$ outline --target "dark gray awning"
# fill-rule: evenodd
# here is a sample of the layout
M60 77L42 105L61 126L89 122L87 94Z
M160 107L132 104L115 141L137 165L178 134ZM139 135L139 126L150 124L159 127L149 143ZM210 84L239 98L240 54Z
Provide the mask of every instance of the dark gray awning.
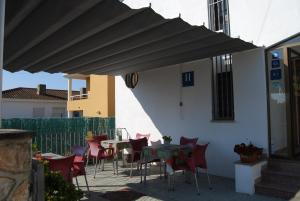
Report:
M117 74L127 72L136 72L210 57L255 48L253 44L229 37L222 33L215 33L202 26L191 26L180 18L170 19L165 19L156 13L150 8L132 9L117 0L8 0L6 7L4 62L4 69L14 72L21 70L32 72L46 71L52 73L60 72L69 73L96 74Z

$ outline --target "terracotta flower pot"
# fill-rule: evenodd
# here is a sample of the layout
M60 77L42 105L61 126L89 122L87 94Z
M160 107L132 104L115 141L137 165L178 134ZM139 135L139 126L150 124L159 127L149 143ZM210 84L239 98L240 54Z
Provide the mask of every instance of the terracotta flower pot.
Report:
M261 159L261 155L255 154L250 155L246 155L240 154L240 159L242 163L253 163L259 161Z

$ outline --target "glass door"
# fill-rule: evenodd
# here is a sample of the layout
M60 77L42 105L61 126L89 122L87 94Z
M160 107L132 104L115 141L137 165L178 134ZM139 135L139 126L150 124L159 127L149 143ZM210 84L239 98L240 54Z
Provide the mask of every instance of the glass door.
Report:
M291 144L290 144L293 156L292 157L297 159L300 155L300 56L295 52L291 49L290 54L290 66L291 92L291 100L290 98L291 104L291 113L290 111L291 117Z

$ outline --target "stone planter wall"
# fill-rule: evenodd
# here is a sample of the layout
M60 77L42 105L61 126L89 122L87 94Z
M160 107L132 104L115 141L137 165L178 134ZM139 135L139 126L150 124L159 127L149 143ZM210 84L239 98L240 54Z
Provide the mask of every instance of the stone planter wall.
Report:
M31 172L31 152L32 136L30 132L20 130L0 129L0 193L0 200L13 201L25 201L29 200L29 191Z

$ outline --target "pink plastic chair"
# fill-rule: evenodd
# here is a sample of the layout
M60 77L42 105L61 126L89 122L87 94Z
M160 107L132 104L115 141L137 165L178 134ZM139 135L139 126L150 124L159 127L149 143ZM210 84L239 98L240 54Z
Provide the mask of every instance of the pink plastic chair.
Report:
M94 141L100 144L101 146L101 141L108 140L108 135L104 134L102 134L98 136L93 136L93 139L90 141ZM90 148L88 148L87 155L86 166L87 166L89 161L90 155Z
M102 171L103 169L105 160L112 160L113 162L113 170L115 174L114 159L113 161L114 155L114 149L112 148L106 148L101 147L99 143L95 141L90 141L88 142L90 149L90 157L91 157L95 158L96 162L95 166L94 177L95 179L98 163L99 159L102 164Z
M57 159L47 158L46 160L50 161L49 162L49 169L52 171L58 171L63 176L65 180L71 183L72 183L72 169L73 163L75 156L76 155L74 155L66 157Z

